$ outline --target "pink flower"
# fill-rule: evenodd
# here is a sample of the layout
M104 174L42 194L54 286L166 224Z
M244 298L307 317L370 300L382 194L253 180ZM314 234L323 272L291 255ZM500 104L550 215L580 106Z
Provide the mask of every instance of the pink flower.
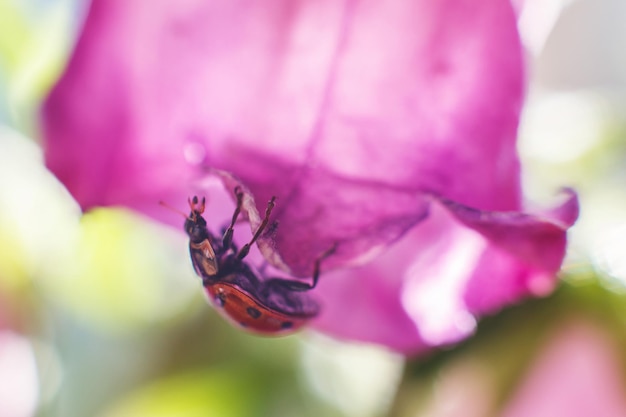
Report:
M253 229L258 225L258 214L272 194L278 197L273 219L279 223L274 235L260 240L260 249L272 264L296 276L310 276L315 257L337 244L337 251L323 263L324 274L315 292L325 309L313 326L338 337L381 343L399 351L414 352L461 339L472 331L475 315L490 313L532 294L545 294L552 288L565 251L565 232L578 215L575 195L569 191L562 206L543 213L523 214L515 140L523 89L522 60L514 13L508 0L464 1L307 1L303 0L237 1L188 0L183 2L94 0L82 33L66 71L43 106L47 163L85 209L101 205L126 205L169 223L181 221L156 203L161 200L182 204L192 194L208 195L207 215L213 227L225 224L233 206L209 179L218 177L229 191L242 184L258 205L246 207Z

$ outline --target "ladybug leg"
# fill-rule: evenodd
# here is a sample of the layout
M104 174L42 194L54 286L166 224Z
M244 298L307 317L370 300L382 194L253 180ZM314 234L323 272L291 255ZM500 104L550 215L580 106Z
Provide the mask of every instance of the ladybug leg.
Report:
M237 255L237 258L241 260L249 253L250 248L254 242L258 239L267 226L269 222L269 218L274 207L276 198L277 197L273 196L268 203L265 214L264 218L251 240L243 246Z
M223 248L231 248L232 246L234 229L234 225L241 211L242 204L243 198L243 192L238 185L234 190L237 200L237 204L231 220L231 222L224 232L222 242Z
M235 241L231 240L230 246L231 247L227 248L224 246L223 246L225 242L222 240L220 243L225 250L230 249L233 253L237 253L238 252L238 248L234 242ZM222 236L224 236L227 232L229 227L228 225L224 225L220 230Z
M336 251L337 244L335 243L333 246L321 254L316 260L314 265L314 269L312 279L312 284L310 289L314 288L317 284L321 270L321 265L322 261L331 255Z
M279 278L274 278L267 281L268 288L275 286L284 288L293 291L307 291L315 288L318 282L321 271L321 262L336 251L336 243L332 247L320 255L315 261L312 279L312 283L311 284L298 281L287 280Z

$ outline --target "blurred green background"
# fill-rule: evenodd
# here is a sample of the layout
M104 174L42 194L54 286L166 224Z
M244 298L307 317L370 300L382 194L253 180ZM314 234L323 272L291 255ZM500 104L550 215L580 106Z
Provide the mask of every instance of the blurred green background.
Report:
M531 82L520 133L525 190L533 201L542 202L564 183L578 189L583 207L581 218L570 234L571 244L560 288L549 298L528 301L480 322L476 335L460 345L408 360L381 347L344 343L309 332L276 340L249 336L225 323L208 306L189 262L185 235L122 209L99 209L82 216L76 203L43 165L37 126L39 103L62 69L76 35L87 2L78 0L0 0L0 417L253 416L492 416L545 415L517 405L537 401L528 387L545 351L560 337L587 348L579 355L590 360L585 372L561 375L572 385L582 378L589 388L580 390L591 410L605 410L610 401L616 415L625 415L626 337L626 149L626 56L623 52L626 31L622 24L626 9L620 0L550 1L528 1L519 25L527 47ZM617 376L611 381L602 365L591 361L604 346L615 355L603 355ZM563 392L556 391L548 395L557 403ZM612 385L593 385L595 376Z

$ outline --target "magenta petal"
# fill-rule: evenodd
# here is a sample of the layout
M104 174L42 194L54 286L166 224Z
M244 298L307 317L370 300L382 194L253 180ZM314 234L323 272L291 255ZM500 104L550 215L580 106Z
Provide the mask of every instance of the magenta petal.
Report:
M572 216L578 209L576 196L568 192L567 199L553 213L562 214L560 218L510 212L481 212L448 201L433 203L429 217L413 229L387 252L365 265L332 273L321 283L319 292L324 303L324 313L316 323L318 329L342 337L383 344L405 353L416 353L431 346L444 345L460 340L472 332L478 315L492 313L505 306L532 295L543 295L550 291L556 282L556 274L565 251L565 234Z
M420 204L407 193L425 189L481 209L516 210L519 205L518 163L515 148L515 135L523 88L521 52L511 5L505 0L434 2L428 0L400 1L335 1L273 0L261 3L250 1L146 1L94 0L69 66L44 105L47 163L86 210L95 205L126 205L168 221L172 217L156 204L160 199L174 204L197 192L192 181L203 175L205 166L226 170L248 185L258 203L275 194L282 205L275 218L283 225L277 230L277 244L294 273L306 274L315 257L342 231L348 232L342 258L358 257L392 241L424 214ZM333 219L327 226L338 233L323 235L321 221L303 221L314 212L318 219ZM386 231L380 228L392 211L395 217ZM371 219L377 223L370 238L365 235ZM290 239L296 238L299 249L295 254ZM280 165L279 177L273 176L275 164Z
M520 294L544 295L550 292L555 284L555 274L558 270L565 254L566 244L566 231L574 222L578 216L579 209L577 195L572 190L564 190L564 202L553 210L538 215L510 212L489 213L466 207L447 201L441 201L460 222L476 231L489 241L491 248L483 255L484 261L480 267L475 270L472 284L468 286L465 301L472 310L478 313L490 312L518 299ZM525 266L533 274L529 275L516 275L507 270L506 263L511 260ZM508 281L508 285L494 285L491 275L501 277Z
M427 216L431 198L423 194L391 189L370 184L353 183L340 178L334 178L324 173L317 172L315 179L309 178L311 186L298 193L277 199L270 220L270 225L257 242L265 258L274 266L293 275L311 276L314 259L334 247L333 255L324 262L324 270L352 262L356 256L360 256L361 262L375 256L389 244ZM266 207L266 202L275 195L252 194L248 185L224 170L207 169L201 180L195 181L195 187L208 195L206 214L209 227L216 231L221 229L231 217L234 209L234 188L239 187L244 193L242 217L249 220L251 231L255 231L259 226ZM316 240L311 243L311 236L290 232L298 229L303 223L315 234ZM309 204L314 195L322 195L335 201L334 207L325 207L325 198L314 204ZM179 216L171 214L171 218L180 222ZM280 196L280 181L276 188ZM377 198L371 198L374 190Z
M99 205L126 205L169 223L180 223L180 218L157 204L160 200L181 208L189 195L206 195L209 202L206 214L214 231L232 216L232 189L239 184L246 193L244 212L254 230L271 196L278 197L267 233L258 241L262 253L272 264L294 275L309 275L315 259L334 246L336 250L321 266L325 273L317 291L326 303L316 327L339 336L381 343L406 352L455 341L472 332L475 314L488 313L522 297L547 291L563 256L566 229L576 216L575 199L551 213L529 215L515 214L522 209L515 139L523 90L523 62L514 13L509 0L391 0L387 1L227 0L146 1L93 0L81 37L64 74L47 99L43 111L47 163L85 209Z

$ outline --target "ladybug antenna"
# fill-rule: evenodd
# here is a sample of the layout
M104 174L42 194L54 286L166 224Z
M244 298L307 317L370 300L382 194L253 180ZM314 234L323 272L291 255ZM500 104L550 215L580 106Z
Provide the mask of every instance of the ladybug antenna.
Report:
M190 220L194 221L189 216L180 210L172 206L171 206L163 201L159 201L159 205L160 205L172 211L182 215L184 217L189 220Z

